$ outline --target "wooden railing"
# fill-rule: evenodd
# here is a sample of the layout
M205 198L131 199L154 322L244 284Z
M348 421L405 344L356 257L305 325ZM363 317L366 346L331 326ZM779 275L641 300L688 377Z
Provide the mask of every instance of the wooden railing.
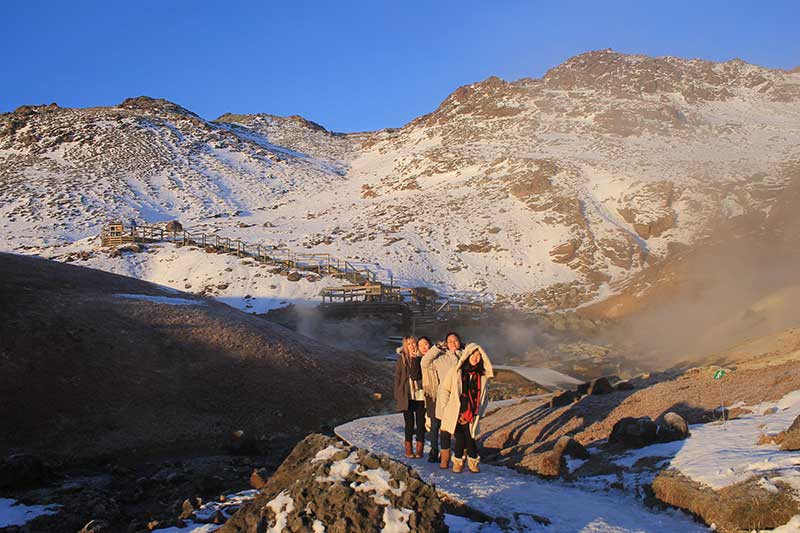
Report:
M192 245L222 253L233 254L239 257L247 257L261 263L278 265L287 270L314 272L321 276L329 276L345 280L351 285L325 288L319 293L324 303L346 303L370 301L375 302L400 303L423 307L430 304L430 311L435 315L466 312L470 313L483 312L483 306L479 303L438 298L431 299L411 288L395 286L392 279L386 282L379 279L378 273L364 266L359 266L326 253L296 252L283 247L247 243L241 240L200 232L193 232L185 229L170 231L160 226L142 225L111 234L104 230L101 234L103 245L115 245L134 242L171 242L185 246Z

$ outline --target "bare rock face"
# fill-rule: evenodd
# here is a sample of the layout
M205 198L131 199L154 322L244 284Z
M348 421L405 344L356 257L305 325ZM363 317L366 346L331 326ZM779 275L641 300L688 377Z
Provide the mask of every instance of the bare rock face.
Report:
M446 531L443 508L434 488L423 482L413 470L385 456L380 456L346 445L335 439L319 435L310 435L298 444L254 500L244 505L219 531L223 533L274 530L293 532L325 530L331 533L360 532L377 533L384 529L398 528L414 532L431 532Z

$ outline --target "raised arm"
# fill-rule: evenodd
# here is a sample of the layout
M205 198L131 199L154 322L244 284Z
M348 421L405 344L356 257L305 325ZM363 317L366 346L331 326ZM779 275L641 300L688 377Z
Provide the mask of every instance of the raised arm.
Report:
M424 368L430 368L433 366L433 362L440 356L442 352L441 349L436 346L431 346L426 353L422 356L421 366Z

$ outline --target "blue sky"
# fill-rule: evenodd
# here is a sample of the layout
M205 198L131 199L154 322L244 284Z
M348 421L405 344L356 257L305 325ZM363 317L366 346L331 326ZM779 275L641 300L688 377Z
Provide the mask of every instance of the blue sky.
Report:
M763 2L746 1L592 2L562 1L366 1L294 2L113 1L68 1L5 0L1 4L0 112L10 111L20 105L55 102L67 108L117 104L129 96L147 95L172 100L208 119L226 112L249 113L300 114L335 131L357 131L399 126L435 108L456 87L494 75L510 80L540 75L577 53L610 47L622 52L722 60L737 58L776 69L800 66L800 31L797 24L800 9L796 0Z

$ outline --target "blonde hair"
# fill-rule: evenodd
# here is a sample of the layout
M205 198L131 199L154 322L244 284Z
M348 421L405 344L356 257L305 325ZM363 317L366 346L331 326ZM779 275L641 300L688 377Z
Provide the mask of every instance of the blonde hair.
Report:
M414 342L415 346L417 344L417 340L416 337L410 335L404 337L402 343L402 351L404 356L410 359L411 355L408 351L407 344L409 340Z

